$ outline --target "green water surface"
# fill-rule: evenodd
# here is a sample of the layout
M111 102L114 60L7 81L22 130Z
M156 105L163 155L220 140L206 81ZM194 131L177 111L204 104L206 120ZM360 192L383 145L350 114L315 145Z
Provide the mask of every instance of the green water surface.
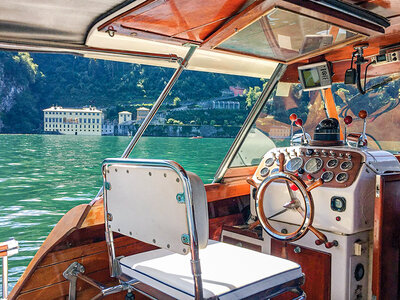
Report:
M50 231L64 214L74 206L91 201L97 193L102 184L101 171L101 164L104 159L110 157L119 157L131 139L127 137L40 135L0 135L0 243L12 237L18 240L20 247L20 253L9 258L9 291L13 287ZM225 154L234 139L200 139L157 137L145 137L140 140L130 158L155 158L175 160L187 170L197 173L202 179L204 183L210 183Z

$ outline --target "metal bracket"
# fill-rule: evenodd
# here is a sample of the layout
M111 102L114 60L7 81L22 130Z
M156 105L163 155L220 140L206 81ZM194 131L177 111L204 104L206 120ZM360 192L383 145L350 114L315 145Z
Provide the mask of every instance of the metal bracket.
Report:
M111 190L111 184L109 182L105 181L104 184L106 190Z
M184 193L179 193L176 195L176 199L178 203L183 204L185 203L185 197Z
M85 267L77 262L73 262L63 273L64 278L66 278L69 282L69 295L68 299L71 300L75 300L76 298L76 283L78 274L83 274L85 271Z
M183 244L189 245L190 241L189 235L187 234L182 234L181 236L181 240Z
M118 278L122 273L122 271L119 260L117 258L113 260L112 266L111 270L112 272L111 276L113 277L117 277Z
M180 58L178 59L178 63L181 67L186 68L188 64L190 58L191 56L190 54L190 57L185 57L184 59ZM193 51L199 47L199 45L194 44L190 43L186 43L182 45L185 47L187 47L191 48L190 52L195 52Z

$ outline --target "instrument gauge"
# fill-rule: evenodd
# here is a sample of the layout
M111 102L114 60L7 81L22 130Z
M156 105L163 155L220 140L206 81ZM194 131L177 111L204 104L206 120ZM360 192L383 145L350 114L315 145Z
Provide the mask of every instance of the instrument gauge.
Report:
M345 161L341 163L340 168L340 169L344 171L348 171L348 170L352 169L353 165L354 164L350 161Z
M279 168L275 168L271 170L271 174L278 173L279 172Z
M269 168L265 167L262 169L261 168L260 174L262 177L266 177L269 173Z
M266 159L265 162L265 166L267 167L271 167L273 164L275 160L274 159L270 157L271 158Z
M295 172L302 167L303 163L303 159L300 157L297 157L290 159L286 165L286 170L290 172Z
M342 172L338 174L337 173L336 180L339 183L343 183L347 181L348 179L348 174L346 172Z
M327 167L329 168L333 168L337 167L338 163L339 163L337 159L330 159L327 163Z
M311 174L317 173L323 166L323 160L317 157L313 157L306 162L304 167L306 172L307 172Z
M327 171L325 172L321 175L321 179L325 182L330 182L334 177L334 173L331 171Z
M346 199L343 197L337 196L333 196L331 199L331 208L333 211L342 212L346 210Z

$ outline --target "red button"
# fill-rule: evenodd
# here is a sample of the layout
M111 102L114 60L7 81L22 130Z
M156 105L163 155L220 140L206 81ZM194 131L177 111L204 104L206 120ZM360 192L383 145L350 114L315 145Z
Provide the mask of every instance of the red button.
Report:
M326 172L326 169L324 168L323 167L322 172Z
M307 174L307 178L308 180L312 180L313 178L314 177L310 174Z
M298 187L294 184L290 184L290 186L291 190L296 191L298 190Z
M340 215L339 217L338 215L336 218L336 221L340 221L341 219Z

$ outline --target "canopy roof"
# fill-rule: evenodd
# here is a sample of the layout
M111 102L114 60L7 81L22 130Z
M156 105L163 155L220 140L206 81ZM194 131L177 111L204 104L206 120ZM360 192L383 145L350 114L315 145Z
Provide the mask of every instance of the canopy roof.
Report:
M270 77L278 62L289 63L303 61L322 54L331 55L335 60L348 59L348 53L342 53L338 50L361 41L373 41L376 47L370 51L378 52L380 47L389 45L399 40L400 3L395 0L348 0L343 2L335 0L171 0L138 0L134 1L100 0L79 1L75 0L23 0L17 1L5 0L0 2L0 49L72 53L89 57L125 61L171 67L175 67L179 57L184 57L188 49L185 44L197 45L199 49L195 53L189 65L189 69L260 77ZM159 54L160 60L154 60L149 54ZM388 38L388 33L393 35Z

